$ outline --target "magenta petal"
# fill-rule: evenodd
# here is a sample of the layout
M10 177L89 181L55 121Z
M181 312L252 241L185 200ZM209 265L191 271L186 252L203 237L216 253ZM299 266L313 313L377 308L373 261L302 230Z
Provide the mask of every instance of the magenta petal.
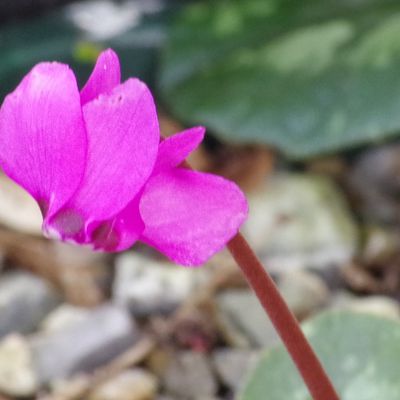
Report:
M130 248L139 238L144 229L144 225L139 212L139 204L140 194L135 199L128 204L116 217L100 224L97 224L90 234L90 241L96 250L97 249L111 252L120 251Z
M242 192L234 183L217 176L193 171L180 168L176 168L156 175L149 180L142 195L139 208L145 227L141 239L161 251L172 260L183 265L198 265L203 263L216 252L222 249L227 242L235 235L247 216L248 208L246 200Z
M102 95L84 106L83 111L86 124L88 139L88 159L82 184L77 192L65 208L77 211L84 221L86 226L89 222L107 220L115 216L133 200L149 177L155 162L159 141L159 129L156 111L152 96L145 84L136 79L130 79L115 88L110 95Z
M101 94L109 94L116 86L120 84L121 75L120 72L120 63L117 55L112 49L107 49L100 54L92 73L87 82L81 91L81 101L82 105L96 98Z
M65 65L57 63L42 63L37 65L25 77L13 93L7 96L0 111L0 163L6 174L23 187L37 200L43 211L49 215L57 211L74 193L82 178L85 166L87 140L82 115L79 94L76 81L73 72Z
M205 128L200 126L185 130L166 139L160 143L157 160L155 165L153 175L167 168L171 168L179 165L193 150L197 148L204 138Z

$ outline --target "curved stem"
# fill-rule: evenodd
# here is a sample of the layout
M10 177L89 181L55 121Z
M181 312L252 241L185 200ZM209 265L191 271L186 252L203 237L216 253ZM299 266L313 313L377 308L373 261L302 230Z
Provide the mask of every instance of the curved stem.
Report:
M285 301L280 294L274 282L255 255L244 237L239 233L229 242L227 247L236 261L269 317L298 369L314 400L339 400L339 397L319 360L304 335L296 319L288 307Z

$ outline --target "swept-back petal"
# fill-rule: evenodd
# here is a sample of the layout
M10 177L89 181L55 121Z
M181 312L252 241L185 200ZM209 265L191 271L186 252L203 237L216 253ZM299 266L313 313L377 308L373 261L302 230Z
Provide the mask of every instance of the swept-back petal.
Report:
M87 141L82 114L79 94L75 77L72 71L65 65L57 63L42 63L37 65L25 77L13 93L7 96L0 111L0 164L7 175L27 190L38 202L44 214L50 215L57 211L71 196L78 186L84 173Z
M119 59L116 53L111 49L107 49L100 54L97 60L93 70L87 82L81 91L81 101L82 105L96 98L101 94L109 94L120 82L121 76Z
M222 249L226 242L234 236L247 216L248 208L246 200L242 192L234 183L217 176L179 168L175 168L152 177L146 185L139 205L140 213L145 225L141 240L155 247L177 263L184 265L198 265L203 263L216 252Z
M88 137L88 159L82 184L72 198L50 224L69 235L73 235L78 232L78 222L70 227L65 224L72 221L72 212L75 220L79 217L80 225L88 226L90 222L107 220L114 217L134 199L150 175L156 159L159 140L159 129L156 111L152 96L145 84L136 79L130 79L115 88L110 95L102 95L84 106L83 111ZM69 218L63 217L66 212Z
M204 138L205 128L201 126L188 129L169 137L161 142L159 147L157 159L154 168L153 175L168 168L171 168L179 165L193 150L197 148Z

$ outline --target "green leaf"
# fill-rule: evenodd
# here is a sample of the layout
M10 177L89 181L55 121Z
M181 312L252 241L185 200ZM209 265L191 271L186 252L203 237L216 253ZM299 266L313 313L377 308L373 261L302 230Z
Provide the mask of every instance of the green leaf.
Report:
M399 135L400 123L400 2L387 0L332 1L308 0L295 2L286 0L233 0L195 4L187 8L175 22L171 30L170 40L164 52L160 80L160 86L165 100L174 113L187 122L205 124L221 137L240 142L256 142L275 146L290 157L305 158Z
M304 330L313 347L323 363L339 394L341 400L398 400L400 395L399 365L400 355L400 322L370 315L358 313L346 313L332 312L323 314L304 324ZM284 348L281 346L273 350L266 352L252 373L241 395L240 400L307 400L311 399L293 364Z

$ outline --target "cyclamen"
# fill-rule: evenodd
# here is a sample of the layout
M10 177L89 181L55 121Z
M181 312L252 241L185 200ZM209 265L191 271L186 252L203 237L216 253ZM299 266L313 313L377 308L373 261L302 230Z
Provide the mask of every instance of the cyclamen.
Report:
M248 208L245 196L235 184L215 175L193 171L181 166L182 161L204 140L204 127L194 127L161 141L156 109L151 93L144 83L134 77L120 83L120 67L117 55L110 49L101 53L86 86L79 92L74 74L67 65L54 62L37 64L23 79L15 91L6 97L0 111L0 165L8 176L24 188L38 203L43 215L43 230L46 235L107 251L121 251L131 247L138 239L156 248L172 260L183 265L200 265L220 249L235 235L247 216Z

